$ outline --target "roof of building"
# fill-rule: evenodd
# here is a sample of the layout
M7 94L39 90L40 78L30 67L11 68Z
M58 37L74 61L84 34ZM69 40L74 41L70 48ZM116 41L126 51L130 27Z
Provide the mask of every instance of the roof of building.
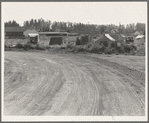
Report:
M119 34L124 38L127 37L123 34Z
M33 37L35 37L39 35L40 34L34 33L29 33L28 36Z
M112 41L114 41L116 40L109 35L110 34L105 34L106 37Z
M20 27L5 27L5 32L23 32L27 29L26 28Z
M95 42L106 41L115 41L114 37L113 39L109 34L104 34Z
M117 41L121 41L124 40L124 37L119 34L111 34L109 35Z
M39 32L39 34L68 34L68 32Z

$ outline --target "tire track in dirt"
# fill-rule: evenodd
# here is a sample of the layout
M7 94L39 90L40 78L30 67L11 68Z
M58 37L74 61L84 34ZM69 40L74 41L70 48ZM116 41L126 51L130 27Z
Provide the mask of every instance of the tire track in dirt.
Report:
M138 115L142 116L145 114L144 110L144 99L145 101L144 85L140 84L137 80L131 77L121 70L117 69L121 67L113 67L111 62L104 62L104 60L96 59L92 58L88 56L71 55L67 54L64 55L40 53L6 52L5 55L5 62L6 60L5 68L4 97L4 115L39 115L70 116L79 116L77 115L86 116L108 116L112 115L125 116L138 116ZM16 70L9 69L13 67Z

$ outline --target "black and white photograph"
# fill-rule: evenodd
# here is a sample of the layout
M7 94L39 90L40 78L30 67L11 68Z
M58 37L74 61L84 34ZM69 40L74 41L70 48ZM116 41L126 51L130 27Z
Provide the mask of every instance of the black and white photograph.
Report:
M2 121L147 121L148 117L148 86L147 73L148 65L147 61L148 51L148 43L147 2L143 1L105 1L96 1L50 2L35 1L33 2L1 2L1 73L2 80L1 84L2 108Z

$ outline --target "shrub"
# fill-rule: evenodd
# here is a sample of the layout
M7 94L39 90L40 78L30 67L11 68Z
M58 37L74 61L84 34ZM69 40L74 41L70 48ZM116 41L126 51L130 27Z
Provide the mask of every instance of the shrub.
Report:
M93 42L90 42L86 44L85 47L87 49L91 48L93 46Z
M45 50L46 48L44 46L37 44L35 46L36 51L37 50Z
M124 45L124 51L128 53L130 52L131 48L129 45Z
M25 44L23 48L24 50L28 50L31 49L31 45L27 43L28 44Z
M66 48L70 48L70 49L74 48L74 46L70 44L67 44Z
M25 50L35 49L35 45L28 43L24 45L23 48Z
M8 48L9 46L8 47L5 43L5 48Z
M109 54L114 53L115 49L113 48L106 47L106 49L104 51L105 54Z
M124 51L128 53L130 53L132 51L137 50L137 47L132 44L131 45L127 44L125 44L124 47Z
M19 49L23 48L22 44L18 43L16 46L16 48L20 48Z
M80 47L76 50L79 52L81 52L86 51L86 49L82 47Z
M81 45L87 44L89 41L89 36L87 35L83 35L85 36L81 36L81 43L80 41Z
M92 47L90 48L90 52L97 53L103 53L105 49L105 46L96 44L92 45Z
M130 53L132 55L136 55L136 52L133 50L131 50Z
M99 53L99 50L96 46L95 48L91 48L90 51L92 53Z
M136 54L136 55L143 56L145 56L145 46L140 47L137 51Z
M115 52L120 53L124 53L124 47L122 46L120 47L115 47Z
M46 48L47 49L51 48L51 46L49 45L47 45Z
M117 46L116 42L112 42L111 45L112 48L115 48Z
M135 45L131 45L131 47L134 49L132 50L137 50L137 47Z
M66 49L66 47L64 46L59 47L62 49Z

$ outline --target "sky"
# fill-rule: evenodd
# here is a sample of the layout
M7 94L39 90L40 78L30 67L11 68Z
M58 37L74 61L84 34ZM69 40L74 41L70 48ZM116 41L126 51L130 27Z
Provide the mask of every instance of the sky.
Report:
M14 20L16 21L22 26L24 21L32 19L39 19L41 18L45 20L50 20L53 22L55 21L72 22L88 24L100 24L98 25L107 24L114 24L119 25L119 23L124 25L132 23L146 23L147 17L147 2L2 2L2 19L5 23L6 22L10 20Z

